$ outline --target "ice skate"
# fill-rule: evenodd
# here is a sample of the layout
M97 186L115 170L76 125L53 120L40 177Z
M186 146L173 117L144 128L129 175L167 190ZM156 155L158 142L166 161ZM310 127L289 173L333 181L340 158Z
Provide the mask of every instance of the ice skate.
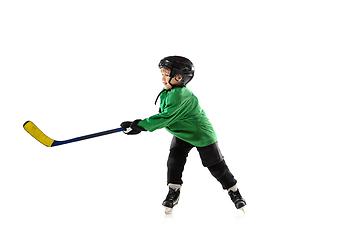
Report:
M166 198L163 202L162 204L165 208L165 214L169 214L172 213L173 207L177 205L179 200L180 193L180 189L178 189L176 190L170 187L169 190L168 194Z
M236 208L242 210L245 214L244 207L246 206L246 202L245 201L241 195L238 189L235 191L229 190L228 193L231 199L235 205Z

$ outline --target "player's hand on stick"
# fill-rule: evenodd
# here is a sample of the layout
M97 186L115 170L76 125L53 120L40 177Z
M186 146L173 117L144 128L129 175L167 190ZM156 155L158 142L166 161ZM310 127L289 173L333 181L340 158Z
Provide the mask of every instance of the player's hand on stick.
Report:
M142 131L147 131L144 128L137 125L141 120L142 119L138 119L134 121L133 122L129 121L122 122L120 126L126 129L124 132L125 134L129 135L133 135L138 134Z

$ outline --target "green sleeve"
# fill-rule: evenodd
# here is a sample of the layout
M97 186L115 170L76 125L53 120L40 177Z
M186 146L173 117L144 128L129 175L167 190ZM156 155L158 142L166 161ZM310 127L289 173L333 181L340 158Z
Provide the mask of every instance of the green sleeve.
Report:
M189 97L182 99L177 97L176 94L172 94L172 96L169 96L166 100L166 106L161 113L154 115L139 122L138 125L142 127L151 132L168 126L176 122L184 117L193 107L195 103L193 98Z

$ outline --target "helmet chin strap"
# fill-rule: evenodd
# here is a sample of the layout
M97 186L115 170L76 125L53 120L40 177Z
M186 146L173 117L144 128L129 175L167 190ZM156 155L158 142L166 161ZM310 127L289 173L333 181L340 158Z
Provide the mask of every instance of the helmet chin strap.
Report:
M174 75L173 77L170 71L170 79L168 83L172 86L171 87L171 88L167 90L165 89L162 90L158 95L156 99L155 104L155 106L157 102L159 97L160 97L161 93L163 93L165 91L169 91L174 88L176 87L172 84L171 83L171 81L174 77L175 81L179 82L180 81L182 80L177 80ZM182 86L184 86L183 83Z
M175 88L174 87L173 83L172 85L171 82L171 81L173 78L177 81L179 81L175 78L175 74L171 72L173 72L174 71L170 70L170 76L169 74L170 79L168 83L171 85L171 89Z
M175 74L172 73L172 70L170 70L170 76L169 74L170 78L169 83L171 85L171 89L175 88L174 87L174 86L175 85L171 84L171 80L174 79L176 81L181 83L181 86L184 86L181 81L181 79L179 80L176 79Z
M173 83L172 85L171 82L171 78L169 82L167 82L171 85L171 89L175 88L174 87Z

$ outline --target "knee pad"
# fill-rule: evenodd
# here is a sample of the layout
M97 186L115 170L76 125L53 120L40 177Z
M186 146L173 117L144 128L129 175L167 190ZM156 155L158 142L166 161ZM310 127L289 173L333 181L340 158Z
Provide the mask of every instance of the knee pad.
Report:
M180 149L172 149L169 154L167 165L167 166L171 168L172 167L179 167L184 165L186 161L186 159L188 155L188 153L183 151Z
M208 168L211 173L221 184L223 188L223 189L227 189L235 185L237 181L234 178L234 177L230 171L224 160L212 166L208 167Z
M228 170L229 172L229 170L224 160L216 164L209 167L208 168L211 173L216 179L220 178L224 175L225 175Z

